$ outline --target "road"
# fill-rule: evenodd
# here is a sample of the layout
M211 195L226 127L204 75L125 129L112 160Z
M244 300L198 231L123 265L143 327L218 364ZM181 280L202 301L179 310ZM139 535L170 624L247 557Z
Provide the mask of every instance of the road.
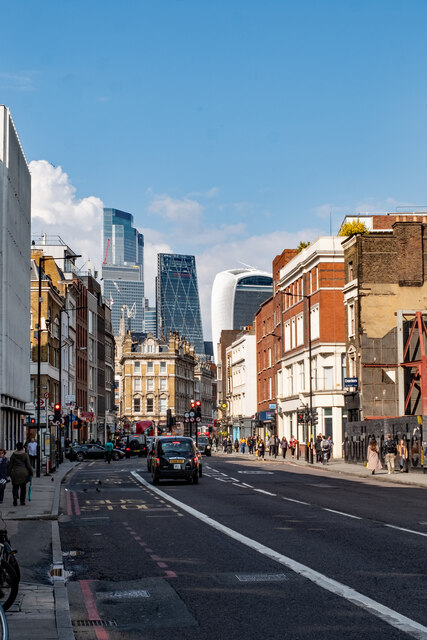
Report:
M204 472L199 485L162 481L159 487L153 487L144 459L135 458L109 465L101 461L82 463L63 488L60 530L66 570L70 572L68 586L71 614L77 640L99 640L138 639L165 640L170 638L212 640L220 638L318 638L338 639L427 637L426 576L427 519L425 490L363 480L332 477L319 470L214 456L204 459Z

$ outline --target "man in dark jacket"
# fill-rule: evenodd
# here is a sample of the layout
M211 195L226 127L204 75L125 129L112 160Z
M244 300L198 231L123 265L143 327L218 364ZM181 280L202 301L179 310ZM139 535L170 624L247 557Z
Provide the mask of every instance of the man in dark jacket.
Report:
M392 474L394 472L395 462L395 458L397 453L397 449L395 441L392 438L390 433L388 433L385 441L383 445L383 454L385 458L386 464L387 464L388 474Z
M25 505L26 491L26 486L33 474L33 469L28 454L24 451L24 446L22 442L18 442L16 445L16 451L13 452L7 466L7 475L10 476L12 482L13 504L16 507L19 495L21 505Z

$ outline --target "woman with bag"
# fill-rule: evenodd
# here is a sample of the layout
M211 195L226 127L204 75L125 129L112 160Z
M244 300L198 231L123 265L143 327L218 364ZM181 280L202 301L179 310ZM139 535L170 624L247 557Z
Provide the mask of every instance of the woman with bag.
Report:
M379 456L379 448L375 437L373 437L368 447L367 456L367 467L372 471L372 475L374 475L375 471L382 470L382 465Z
M13 452L11 457L7 466L7 473L10 477L12 482L13 504L16 507L19 495L21 505L25 505L26 491L26 486L33 474L33 469L28 455L24 450L23 442L18 442L16 445L16 451Z

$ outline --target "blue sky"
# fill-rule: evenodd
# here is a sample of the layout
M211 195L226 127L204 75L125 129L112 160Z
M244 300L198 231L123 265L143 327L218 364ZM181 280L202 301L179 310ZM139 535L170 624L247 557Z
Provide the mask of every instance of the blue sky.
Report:
M337 229L344 215L361 211L394 211L397 206L426 205L427 42L425 36L427 5L424 1L354 1L148 0L23 1L1 2L3 27L0 42L0 102L10 108L33 175L33 230L60 234L78 252L100 261L100 211L103 205L131 212L145 236L147 292L152 296L156 250L196 254L205 330L209 337L209 292L215 272L244 262L270 270L273 257L285 248Z

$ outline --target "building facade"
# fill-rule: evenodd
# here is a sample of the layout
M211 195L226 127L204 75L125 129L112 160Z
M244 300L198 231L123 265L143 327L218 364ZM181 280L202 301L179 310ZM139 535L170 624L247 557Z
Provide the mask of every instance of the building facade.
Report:
M25 156L9 110L6 106L0 106L0 214L1 236L0 265L0 446L10 449L23 437L25 417L27 413L26 404L35 399L30 396L30 377L29 373L30 347L28 336L30 313L30 264L31 179Z
M272 275L252 268L243 268L224 271L217 274L213 283L211 301L211 314L213 347L215 360L218 356L217 347L222 330L240 330L253 325L254 317L260 305L272 295Z
M301 251L280 270L278 286L281 295L282 315L282 351L277 386L279 435L295 436L303 443L318 434L331 435L335 444L334 457L342 457L343 430L346 419L344 404L344 378L346 374L345 349L345 323L343 297L344 277L344 254L341 237L322 237ZM298 409L304 407L311 408L317 415L317 423L310 428L310 423L298 424L297 417Z
M227 372L227 401L231 423L233 428L232 435L233 441L253 434L252 423L257 410L257 387L256 366L256 341L255 328L241 333L236 339L226 350L226 361L229 368Z
M190 255L172 254L158 254L157 289L157 308L158 336L168 340L169 332L176 332L193 345L197 356L204 358L204 346L195 256Z
M102 271L103 283L103 293L111 308L112 324L114 334L117 335L119 331L122 307L126 310L128 328L133 331L144 331L144 311L145 307L143 269L144 245L144 237L133 226L133 218L132 214L115 209L106 208L103 212L103 259Z

